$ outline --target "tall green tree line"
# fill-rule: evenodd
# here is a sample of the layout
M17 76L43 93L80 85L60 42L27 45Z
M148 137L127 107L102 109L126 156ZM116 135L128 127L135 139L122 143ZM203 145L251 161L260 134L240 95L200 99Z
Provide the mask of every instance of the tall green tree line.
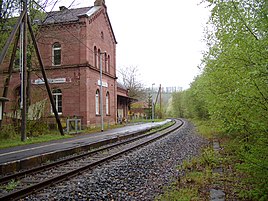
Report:
M180 111L179 116L217 121L222 130L228 135L234 135L238 141L238 151L243 162L240 167L251 176L252 191L247 192L252 199L268 199L268 187L267 183L268 177L268 1L262 0L206 0L211 10L211 15L207 24L206 34L205 39L208 47L208 51L204 55L202 63L203 73L195 79L188 90L173 96L173 106L176 111Z

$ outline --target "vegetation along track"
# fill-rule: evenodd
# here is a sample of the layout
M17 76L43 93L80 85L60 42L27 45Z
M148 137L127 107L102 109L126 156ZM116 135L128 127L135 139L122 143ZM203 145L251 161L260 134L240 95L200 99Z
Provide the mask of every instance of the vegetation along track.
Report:
M0 178L0 186L2 186L2 190L0 192L0 200L15 200L24 197L51 185L62 181L79 174L84 171L94 168L94 167L135 149L145 145L167 135L168 134L174 131L183 125L183 120L173 120L176 122L171 126L164 129L151 132L138 136L122 142L120 142L103 147L97 149L89 152L74 156L64 159L48 164L28 170L11 175Z

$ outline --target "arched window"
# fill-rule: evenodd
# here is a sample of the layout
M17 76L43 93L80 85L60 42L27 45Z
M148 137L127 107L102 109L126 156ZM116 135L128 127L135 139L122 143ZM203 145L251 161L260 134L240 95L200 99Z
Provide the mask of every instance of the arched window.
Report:
M101 53L100 49L98 49L98 68L100 68L100 67L101 57L100 59L101 55L100 57Z
M56 66L61 65L61 47L60 43L56 42L58 43L54 43L52 47L52 65Z
M108 67L108 73L110 73L110 56L109 54L107 59Z
M104 64L105 68L105 72L108 72L108 68L107 59L107 53L105 52L104 56L105 66Z
M97 48L98 47L94 46L94 67L98 68L97 67L98 63L98 55Z
M62 114L62 91L59 89L56 89L52 90L52 93L55 104L58 114ZM53 109L51 107L51 109L53 113Z
M95 96L95 105L96 115L99 115L100 113L100 97L99 90L97 90Z
M109 115L110 113L109 106L110 108L110 101L109 92L107 92L106 95L106 115Z

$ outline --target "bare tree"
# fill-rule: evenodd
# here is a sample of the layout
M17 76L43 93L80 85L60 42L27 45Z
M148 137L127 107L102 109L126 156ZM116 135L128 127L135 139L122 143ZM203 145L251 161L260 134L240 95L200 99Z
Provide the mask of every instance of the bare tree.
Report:
M121 68L120 67L118 71L119 75L119 82L123 82L122 83L129 91L128 95L129 95L130 98L139 99L144 99L145 97L145 90L144 85L140 79L139 81L139 75L138 68L133 66L128 66L130 67Z

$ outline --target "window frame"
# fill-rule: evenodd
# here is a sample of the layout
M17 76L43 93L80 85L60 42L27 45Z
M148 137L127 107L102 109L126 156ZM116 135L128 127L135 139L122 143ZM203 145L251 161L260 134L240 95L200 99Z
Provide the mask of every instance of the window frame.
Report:
M94 67L97 68L98 66L98 53L97 48L98 47L94 46Z
M108 55L107 60L107 72L110 73L111 73L110 70L110 66L111 60L110 55Z
M98 63L97 68L100 69L100 65L102 61L101 60L101 51L99 48L98 51L97 56L98 54L97 59Z
M108 62L106 61L108 61L107 57L107 53L105 52L104 56L105 66L104 64L105 68L105 72L108 73Z
M100 115L100 92L97 88L95 95L95 113L96 115Z
M52 92L53 99L56 107L56 109L59 115L62 115L63 111L63 104L62 93L61 89L53 89ZM53 113L53 109L51 105L51 113ZM61 103L59 106L59 102ZM60 96L60 100L59 98Z
M62 48L60 43L59 42L55 42L52 46L52 65L55 66L60 66L62 63L62 54L61 56L62 52ZM59 54L55 54L55 53L59 51ZM55 59L59 59L59 61L57 60ZM55 62L56 61L58 62Z
M105 104L106 108L105 107L106 111L106 115L110 115L110 95L108 91L106 94L105 100Z

